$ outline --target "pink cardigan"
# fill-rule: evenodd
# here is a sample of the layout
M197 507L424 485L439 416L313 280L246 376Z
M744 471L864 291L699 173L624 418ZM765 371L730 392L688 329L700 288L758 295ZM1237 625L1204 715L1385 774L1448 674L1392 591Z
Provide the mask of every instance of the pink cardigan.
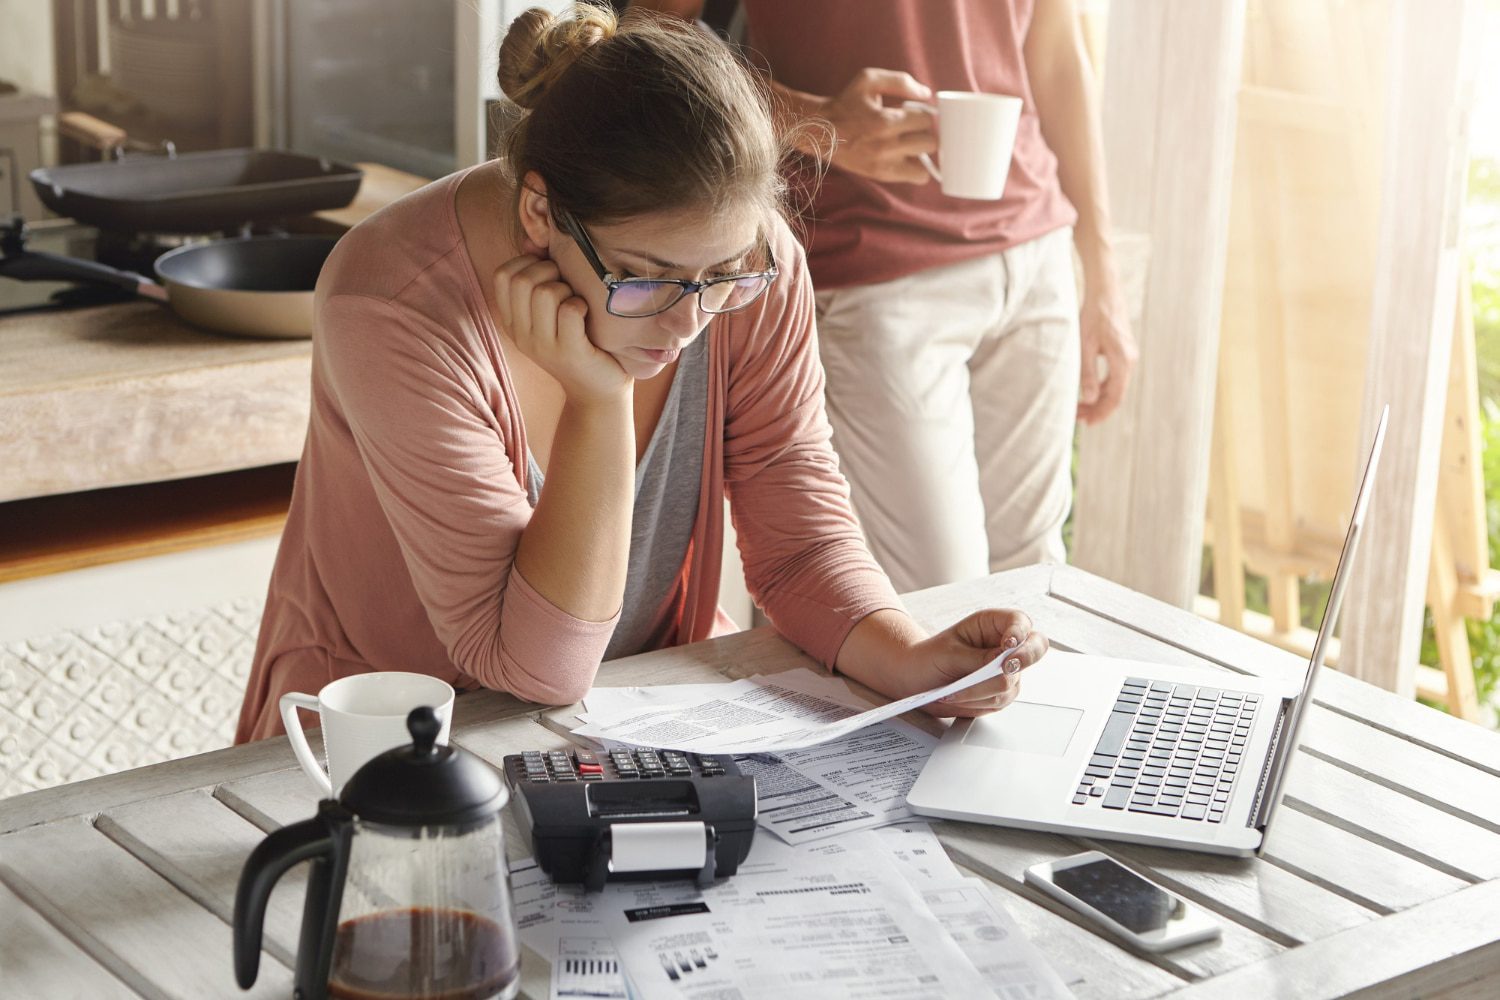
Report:
M462 173L440 179L373 215L343 237L318 281L309 431L273 575L236 738L238 743L281 733L278 700L288 691L314 692L338 677L375 669L432 673L461 689L492 688L545 704L572 704L591 687L615 623L578 620L544 599L512 566L529 517L525 428L494 326L461 236L454 201ZM830 668L850 629L868 613L902 605L863 543L831 445L815 339L813 298L802 249L783 224L771 236L781 275L757 305L711 322L709 410L697 520L677 588L659 613L659 647L702 640L714 634L724 526L722 496L728 495L751 593L780 632Z

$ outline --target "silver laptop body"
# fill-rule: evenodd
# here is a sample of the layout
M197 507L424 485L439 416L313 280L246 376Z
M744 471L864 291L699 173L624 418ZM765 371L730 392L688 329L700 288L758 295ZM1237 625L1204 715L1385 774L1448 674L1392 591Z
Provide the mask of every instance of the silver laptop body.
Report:
M1053 651L1024 673L1020 698L998 713L952 724L908 794L907 804L917 813L1015 827L1245 856L1258 851L1284 788L1284 780L1315 680L1335 626L1373 488L1390 409L1386 406L1379 421L1314 649L1302 679L1254 677L1197 666L1174 666Z

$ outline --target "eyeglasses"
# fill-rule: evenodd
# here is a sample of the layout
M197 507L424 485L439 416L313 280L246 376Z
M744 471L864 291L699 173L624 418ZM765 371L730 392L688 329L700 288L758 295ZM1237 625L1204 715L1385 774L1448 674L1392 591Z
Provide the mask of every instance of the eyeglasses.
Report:
M558 208L553 215L558 224L577 244L608 292L606 308L609 313L624 318L642 318L658 314L671 308L686 295L697 292L701 311L712 314L728 313L749 306L766 291L779 273L769 247L766 248L768 266L766 270L720 277L701 282L682 279L617 278L605 268L585 230L569 212Z

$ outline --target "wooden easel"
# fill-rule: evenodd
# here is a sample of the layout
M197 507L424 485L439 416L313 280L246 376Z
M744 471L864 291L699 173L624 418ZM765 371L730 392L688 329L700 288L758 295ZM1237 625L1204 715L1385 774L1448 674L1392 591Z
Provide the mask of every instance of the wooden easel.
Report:
M1300 619L1300 580L1331 575L1336 562L1365 445L1358 438L1379 206L1380 132L1385 24L1384 8L1374 3L1251 0L1247 31L1208 505L1218 619L1288 648L1309 652L1313 636ZM1436 625L1443 670L1420 675L1419 691L1447 703L1453 714L1476 720L1478 711L1464 617L1488 617L1500 588L1488 561L1479 443L1473 332L1465 284L1455 328L1427 599ZM1262 574L1268 583L1269 617L1245 611L1244 572Z

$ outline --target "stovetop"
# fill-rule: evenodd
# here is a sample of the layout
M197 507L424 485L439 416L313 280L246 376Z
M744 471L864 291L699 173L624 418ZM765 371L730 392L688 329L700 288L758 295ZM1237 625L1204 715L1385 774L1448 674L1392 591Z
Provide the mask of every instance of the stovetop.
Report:
M218 238L223 234L185 236L117 233L65 219L50 219L26 224L25 249L94 261L154 279L153 263L162 253L190 242L201 242ZM74 282L22 281L0 277L0 316L34 312L80 308L128 301L135 297L113 286Z
M121 292L102 286L87 286L64 282L0 280L0 315L51 309L60 309L122 301L125 297ZM98 230L66 220L29 224L27 248L76 258L95 259Z

